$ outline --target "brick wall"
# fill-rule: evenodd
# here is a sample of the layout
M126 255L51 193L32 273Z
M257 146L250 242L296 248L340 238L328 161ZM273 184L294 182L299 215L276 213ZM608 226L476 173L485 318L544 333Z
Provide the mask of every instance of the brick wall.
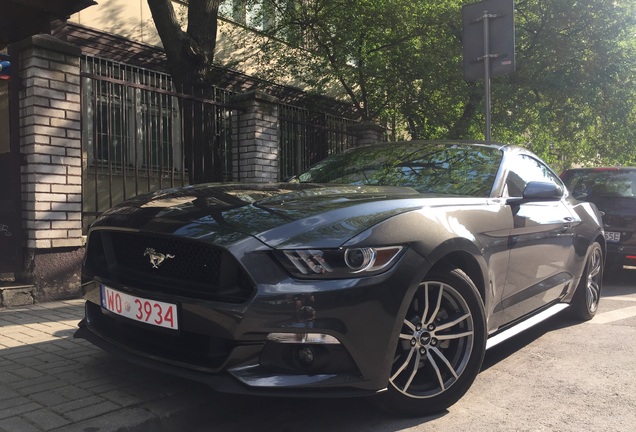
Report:
M234 178L243 182L261 182L278 181L279 174L278 157L278 100L274 97L256 91L236 96L233 100L242 110L239 117L238 126L238 136L235 140L238 146L233 153L234 157L234 172L239 172Z
M22 42L19 60L20 69L19 76L23 86L20 92L20 150L26 165L22 166L23 219L25 223L27 248L40 249L82 246L81 216L82 172L80 102L79 49L49 36L37 36Z
M15 44L12 49L18 56L16 79L20 79L19 102L19 143L22 160L21 172L22 216L26 249L24 255L24 273L20 277L21 281L32 284L32 298L34 302L77 297L80 289L81 262L83 253L82 220L82 168L80 78L80 49L48 35L37 35Z

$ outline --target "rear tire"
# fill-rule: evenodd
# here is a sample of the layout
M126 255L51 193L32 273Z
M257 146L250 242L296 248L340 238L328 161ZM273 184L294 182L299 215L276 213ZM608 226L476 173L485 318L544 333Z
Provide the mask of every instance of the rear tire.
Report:
M486 338L486 328L483 302L474 283L462 270L455 268L447 271L431 274L420 285L411 300L400 330L387 391L378 397L378 401L386 411L403 416L423 416L445 410L465 394L478 374L484 357Z
M582 275L571 302L570 307L573 318L582 321L586 321L592 319L595 315L597 311L601 295L603 279L603 254L601 246L598 242L594 242L590 247L588 251L586 264Z

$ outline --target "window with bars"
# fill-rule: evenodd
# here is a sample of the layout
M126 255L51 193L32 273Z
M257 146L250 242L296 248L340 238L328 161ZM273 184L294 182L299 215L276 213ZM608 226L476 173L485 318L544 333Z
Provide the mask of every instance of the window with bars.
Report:
M181 124L177 97L171 95L172 84L168 75L94 58L86 57L82 64L82 80L84 140L89 166L101 167L106 166L120 170L129 168L148 170L158 173L183 170L182 146L180 129Z
M188 171L184 168L182 125L178 95L173 91L171 79L168 75L97 58L85 56L81 62L82 122L82 143L84 156L83 193L83 230L102 212L124 200L142 193L155 191L164 188L188 185Z

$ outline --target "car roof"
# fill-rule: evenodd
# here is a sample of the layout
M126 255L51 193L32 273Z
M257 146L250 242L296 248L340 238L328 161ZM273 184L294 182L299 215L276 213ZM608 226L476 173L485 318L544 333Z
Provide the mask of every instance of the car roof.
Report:
M636 171L636 167L611 166L607 166L603 167L592 167L572 168L564 170L564 172L592 172L599 171L597 172L606 171Z
M362 147L390 146L409 145L430 144L453 145L463 145L470 146L487 147L495 149L510 151L516 151L532 153L532 152L525 148L520 146L489 141L475 140L402 140L404 141L388 142L381 142Z

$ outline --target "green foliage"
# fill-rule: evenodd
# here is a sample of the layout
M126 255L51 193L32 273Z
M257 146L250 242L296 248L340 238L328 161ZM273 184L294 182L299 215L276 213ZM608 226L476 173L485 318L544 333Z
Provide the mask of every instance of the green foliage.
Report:
M493 137L506 136L510 140L527 146L562 168L575 164L636 164L634 127L636 118L634 114L636 58L636 11L634 2L601 2L590 0L567 2L563 0L525 0L516 4L517 73L493 81L496 109L493 119Z
M374 121L387 127L394 138L482 138L484 128L483 83L463 81L461 6L466 2L457 0L270 0L278 18L266 31L269 35L305 49L292 49L289 45L263 42L258 58L263 76L274 79L285 74L318 91L324 91L335 83L354 106L361 120ZM636 164L636 84L636 6L634 0L517 0L515 6L517 72L492 79L492 140L519 144L530 148L560 168L576 164Z

